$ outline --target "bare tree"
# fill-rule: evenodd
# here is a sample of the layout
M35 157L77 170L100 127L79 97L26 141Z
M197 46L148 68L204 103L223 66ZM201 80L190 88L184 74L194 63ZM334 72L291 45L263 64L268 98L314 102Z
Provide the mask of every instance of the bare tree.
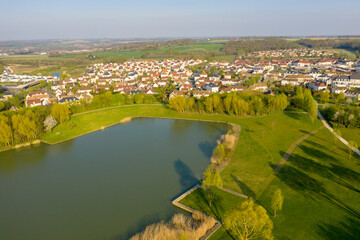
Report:
M50 132L51 132L53 128L57 125L57 122L55 118L51 115L50 115L45 119L44 124L44 126L46 131L50 130Z

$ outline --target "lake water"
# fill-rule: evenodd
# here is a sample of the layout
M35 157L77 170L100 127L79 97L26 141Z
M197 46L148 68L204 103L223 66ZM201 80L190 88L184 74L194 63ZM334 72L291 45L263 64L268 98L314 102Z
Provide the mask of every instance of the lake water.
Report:
M196 184L203 171L209 163L209 159L218 139L228 128L225 124L181 120L138 118L128 123L118 125L52 146L44 144L0 153L0 239L10 240L15 239L58 240L127 239L148 224L168 219L175 213L180 211L171 205L171 201L186 189Z
M61 72L54 72L51 74L55 77L58 77L59 78L61 74Z

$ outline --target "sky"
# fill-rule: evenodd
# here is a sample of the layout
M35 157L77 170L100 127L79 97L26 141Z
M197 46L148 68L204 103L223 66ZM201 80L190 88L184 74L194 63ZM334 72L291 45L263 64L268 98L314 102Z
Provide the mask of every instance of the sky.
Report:
M0 0L0 41L11 40L56 39L122 38L142 38L173 37L178 38L236 36L307 36L340 35L360 35L360 0L354 0L206 0L133 0L129 1L115 0Z

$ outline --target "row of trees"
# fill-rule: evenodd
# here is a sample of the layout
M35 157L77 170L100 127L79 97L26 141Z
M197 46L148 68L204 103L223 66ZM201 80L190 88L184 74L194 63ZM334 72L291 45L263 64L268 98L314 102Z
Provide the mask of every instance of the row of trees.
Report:
M224 46L222 50L227 55L245 54L250 53L254 51L275 50L286 49L291 49L298 48L302 47L302 46L295 42L288 41L281 39L274 39L268 38L270 39L256 39L248 40L250 39L244 40L235 40L227 42Z
M68 105L59 104L55 104L50 108L39 107L30 109L22 109L18 111L14 112L8 112L5 114L0 115L0 147L9 147L12 145L32 141L40 137L46 131L51 131L53 127L55 127L58 122L61 123L68 120L70 117L70 111Z
M325 118L332 123L336 127L355 127L360 128L360 109L357 107L352 107L335 105L331 105L322 109L322 112Z
M250 115L259 115L280 112L287 108L288 102L287 97L283 94L273 96L269 95L263 95L253 94L249 92L243 93L228 93L220 95L221 94L213 94L209 96L198 99L191 97L186 98L185 96L175 96L169 99L169 107L179 112L183 112L214 113L223 113L231 115L237 115L241 116Z
M138 94L131 95L121 94L113 94L109 91L102 94L95 95L92 100L88 102L84 100L80 101L80 104L75 104L71 105L71 109L72 113L76 113L93 110L107 107L118 106L128 104L151 104L155 103L156 99L153 95L147 95L142 93Z
M358 53L360 50L360 40L356 39L327 39L321 40L305 39L301 39L297 41L297 43L310 48L336 48L348 50L356 52L358 58Z

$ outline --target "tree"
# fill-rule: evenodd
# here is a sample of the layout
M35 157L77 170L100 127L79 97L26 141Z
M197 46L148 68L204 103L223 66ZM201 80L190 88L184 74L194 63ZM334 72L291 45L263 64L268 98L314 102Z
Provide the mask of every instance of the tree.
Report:
M346 101L346 104L350 105L352 103L352 99L350 98L346 98L345 103Z
M328 90L323 91L325 92L321 92L320 98L323 103L325 103L329 101L330 96Z
M211 97L206 97L204 103L206 112L209 113L213 113L214 109L214 99Z
M186 100L185 96L177 95L175 95L169 99L169 107L179 112L184 112L185 110L186 104Z
M345 99L344 93L342 92L341 91L337 97L337 99L339 102L343 102Z
M0 111L4 110L5 108L5 103L1 101L0 102Z
M51 132L53 128L57 125L57 122L55 118L51 115L50 115L45 119L44 124L44 126L46 131L50 130L50 132Z
M281 210L282 209L283 201L283 197L280 189L276 189L275 193L274 194L272 199L271 206L274 212L274 216L276 219L276 212Z
M236 235L239 239L244 240L259 239L259 238L263 239L272 240L273 238L272 232L273 224L271 220L267 214L265 209L261 206L256 206L252 200L247 200L235 209L225 214L224 219L224 227L232 233Z
M133 96L135 104L143 104L144 102L144 94L140 93L141 94L136 94Z
M61 123L70 119L70 110L68 106L69 105L56 103L51 107L51 113L53 117Z
M295 107L299 108L303 108L304 106L304 97L302 87L298 87L296 90L296 93L294 99L294 103Z
M0 143L6 146L9 146L11 144L13 137L12 130L9 124L8 123L7 119L4 117L5 118L0 118Z
M60 79L64 79L63 80L69 77L68 76L68 75L64 73L63 73L61 74L60 75Z
M23 114L25 115L19 114L17 114L12 116L12 123L14 131L17 135L16 139L21 139L21 141L28 141L35 138L37 135L37 127L35 121L33 120L28 116L30 114Z
M204 179L202 182L202 186L205 190L209 199L209 205L211 209L212 202L215 197L214 189L223 186L223 183L219 173L212 164L205 170L204 174Z
M213 161L217 163L218 164L219 164L224 160L226 155L224 146L225 145L221 144L217 146L213 152L213 156L212 157Z
M195 102L194 98L192 97L190 97L186 99L186 111L192 111L194 110Z
M233 100L232 101L233 96L230 94L228 94L224 99L224 105L226 113L229 114L231 113L232 102Z
M216 113L223 113L223 109L222 100L219 95L220 94L214 94L213 96L212 94L213 102L213 106Z

